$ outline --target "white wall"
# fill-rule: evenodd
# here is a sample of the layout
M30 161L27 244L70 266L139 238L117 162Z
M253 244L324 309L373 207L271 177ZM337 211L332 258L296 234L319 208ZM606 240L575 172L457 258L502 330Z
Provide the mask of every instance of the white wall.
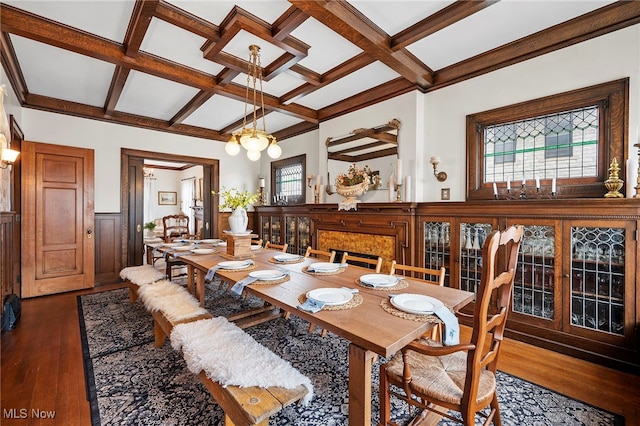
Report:
M6 118L8 121L10 115L13 115L22 130L25 131L21 125L21 117L22 109L10 83L7 78L3 67L0 67L0 85L6 85L7 91L7 95L4 97L3 102ZM8 169L0 169L0 211L8 211L10 208L9 182L10 170ZM10 141L7 141L5 145L0 147L0 148L7 148Z

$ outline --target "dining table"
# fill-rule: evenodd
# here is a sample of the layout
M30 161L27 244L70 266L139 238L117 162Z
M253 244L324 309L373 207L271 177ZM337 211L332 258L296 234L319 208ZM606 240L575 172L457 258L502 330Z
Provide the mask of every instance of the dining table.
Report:
M280 262L275 259L283 254L279 251L260 248L252 251L252 271L284 271L289 279L277 281L277 284L261 283L250 283L242 290L278 308L334 333L349 341L348 366L349 425L371 425L372 367L378 356L389 357L414 340L425 334L434 326L434 322L409 319L405 316L392 314L384 307L391 296L399 293L429 296L438 300L455 312L473 300L473 293L453 288L434 285L424 281L401 276L402 288L396 291L387 291L362 285L359 279L366 274L372 274L374 270L352 265L344 267L333 273L310 273L309 266L320 261L318 259L299 257L296 261ZM181 259L188 266L188 287L204 305L206 288L205 277L208 270L229 258L224 248L217 248L213 254L180 254ZM348 309L323 309L314 313L299 308L309 292L317 289L346 289L358 295L358 304L352 303ZM250 271L217 269L215 276L231 285L248 276Z

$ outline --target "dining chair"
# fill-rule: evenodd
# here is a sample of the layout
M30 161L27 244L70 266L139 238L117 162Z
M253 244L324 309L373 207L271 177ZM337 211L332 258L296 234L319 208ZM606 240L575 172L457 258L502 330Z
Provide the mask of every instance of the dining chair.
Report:
M275 249L279 250L283 252L286 252L288 245L287 243L283 244L276 244L272 243L269 241L267 241L265 245L265 249Z
M374 259L351 255L347 252L344 252L340 263L361 264L367 264L375 266L375 272L379 274L381 269L382 263L382 257L372 258Z
M336 255L336 252L332 250L331 252L320 250L314 249L310 246L308 246L304 258L316 258L325 260L328 262L333 263ZM315 325L312 323L309 324L308 332L313 332ZM321 332L322 337L326 336L327 330L323 328Z
M305 253L304 258L317 258L326 260L328 262L333 263L336 255L336 251L326 251L314 249L310 246L308 246Z
M426 268L415 266L399 264L393 259L390 271L391 275L397 275L410 276L413 280L433 285L444 286L444 282L446 274L446 268L442 267L437 269ZM436 341L440 341L443 329L442 325L438 323L425 335Z
M380 366L380 425L394 425L390 420L390 395L394 396L422 410L432 411L439 415L468 426L474 425L476 413L485 418L484 425L491 423L501 425L500 412L496 389L496 371L514 282L518 252L523 233L523 226L513 226L503 231L493 231L485 241L482 250L483 269L477 292L473 316L473 328L470 342L447 346L429 339L423 338L413 341L393 356L392 360ZM479 412L490 406L489 413ZM448 410L460 413L457 417ZM396 385L401 391L390 386Z
M189 217L181 213L162 217L163 229L163 238L165 242L170 242L176 239L190 239L194 237L194 235L190 234L189 227Z

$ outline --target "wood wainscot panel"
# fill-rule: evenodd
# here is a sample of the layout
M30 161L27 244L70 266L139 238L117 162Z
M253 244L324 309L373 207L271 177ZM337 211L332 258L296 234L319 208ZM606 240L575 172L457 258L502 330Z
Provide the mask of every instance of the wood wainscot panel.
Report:
M95 213L95 284L98 285L116 282L120 280L119 273L122 268L121 259L121 230L122 222L120 213Z
M4 300L7 295L15 293L20 297L19 287L17 284L17 276L19 265L17 260L19 255L13 251L14 243L14 236L15 216L15 212L0 212L0 251L2 255L0 258L0 282L1 296L0 303L3 314L4 312Z

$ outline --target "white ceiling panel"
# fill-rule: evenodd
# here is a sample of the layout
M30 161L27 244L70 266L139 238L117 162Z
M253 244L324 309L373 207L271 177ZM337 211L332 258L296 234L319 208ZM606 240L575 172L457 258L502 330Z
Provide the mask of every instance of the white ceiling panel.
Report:
M329 85L315 91L298 101L301 105L316 109L323 108L336 102L393 79L397 78L398 74L383 64L376 62L361 69Z
M362 50L347 40L332 31L324 25L312 18L308 18L304 23L290 34L311 46L307 57L298 62L301 65L322 74L362 52Z
M105 98L109 88L111 77L115 68L112 64L17 36L10 36L19 62L23 68L24 79L30 92L41 95L100 107L104 106Z
M271 24L291 6L289 2L285 0L235 1L209 0L207 1L201 0L190 0L186 1L171 1L171 3L181 8L214 24L219 25L229 12L236 5Z
M393 36L410 26L452 4L456 0L400 1L391 1L351 0L350 3L390 36Z
M264 40L242 29L229 43L224 46L223 52L227 53L247 61L249 58L250 53L249 46L254 44L260 46L260 58L262 66L265 67L285 53L283 49L271 44Z
M244 103L225 96L218 95L214 95L191 115L184 120L185 124L206 128L220 129L243 117L244 113Z
M466 59L529 35L603 6L612 1L567 1L503 0L414 43L406 48L435 71Z
M141 50L172 61L177 63L181 63L185 65L213 75L218 74L224 67L204 58L200 47L205 43L206 39L165 22L154 18L151 22L148 30L141 46Z
M162 120L168 120L176 114L198 91L197 89L171 81L134 71L132 71L129 76L123 90L121 98L117 105L117 110L138 115L155 117Z
M16 0L3 0L2 2L50 19L87 32L95 34L113 41L121 42L125 35L134 4L132 0L87 1L70 0L66 1Z

